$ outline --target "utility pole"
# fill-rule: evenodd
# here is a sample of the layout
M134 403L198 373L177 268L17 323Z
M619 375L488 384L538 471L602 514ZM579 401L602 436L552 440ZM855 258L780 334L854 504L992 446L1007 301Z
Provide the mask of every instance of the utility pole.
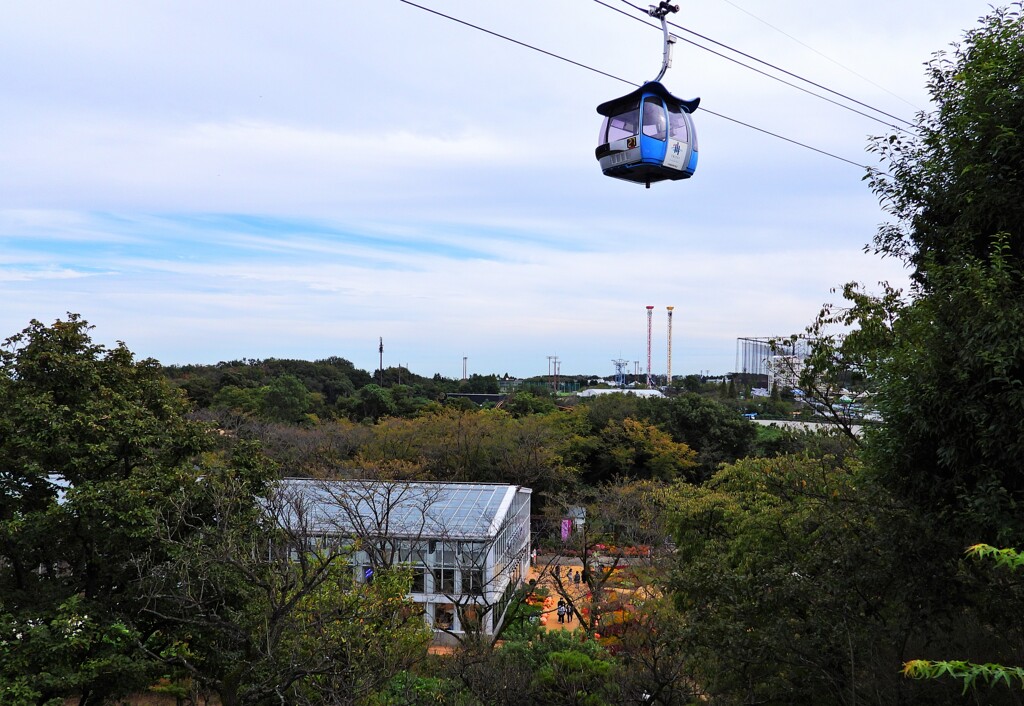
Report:
M380 385L382 388L384 384L383 377L384 372L383 365L383 353L384 349L383 344L382 337L380 337L379 350L380 361L379 364L380 376L379 374L380 381Z

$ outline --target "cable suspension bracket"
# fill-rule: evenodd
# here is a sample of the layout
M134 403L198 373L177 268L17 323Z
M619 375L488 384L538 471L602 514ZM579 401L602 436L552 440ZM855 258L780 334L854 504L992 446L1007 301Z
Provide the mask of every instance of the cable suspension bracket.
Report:
M671 59L672 47L675 42L675 38L668 32L668 26L666 18L668 14L678 12L680 6L671 4L665 0L661 0L658 6L649 6L648 15L661 21L664 39L664 47L663 60L660 72L653 81L656 82L660 81L666 72L671 66Z

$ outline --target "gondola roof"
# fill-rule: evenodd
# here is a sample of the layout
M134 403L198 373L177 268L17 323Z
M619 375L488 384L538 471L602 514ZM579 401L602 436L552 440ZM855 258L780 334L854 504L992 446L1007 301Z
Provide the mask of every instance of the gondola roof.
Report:
M672 95L660 82L650 81L628 94L602 103L597 108L597 112L603 116L610 117L621 113L624 108L637 101L646 93L652 93L683 108L691 114L696 110L700 102L700 98L689 100L682 99Z

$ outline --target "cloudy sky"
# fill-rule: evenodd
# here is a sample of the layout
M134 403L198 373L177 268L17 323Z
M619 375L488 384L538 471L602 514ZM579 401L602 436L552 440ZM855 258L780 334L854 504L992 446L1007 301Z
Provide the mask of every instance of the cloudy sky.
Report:
M864 183L864 169L737 124L738 120L862 165L876 165L867 137L890 132L893 118L869 119L763 76L684 41L694 40L736 58L722 47L682 31L664 84L677 95L702 99L696 115L701 160L693 180L655 184L650 189L602 176L593 152L600 120L593 108L658 74L662 50L660 28L623 0L418 0L418 4L581 64L572 64L396 0L276 2L10 0L0 6L0 336L77 311L95 326L94 339L170 363L209 363L240 358L342 356L368 371L377 368L379 336L385 340L385 365L407 365L418 374L459 377L466 357L469 373L543 374L556 354L563 373L613 374L612 358L646 361L646 305L655 306L652 370L666 370L665 306L675 306L672 373L732 370L738 337L799 333L842 282L904 281L900 265L861 252L885 216ZM924 63L987 13L989 0L870 0L822 5L818 0L682 0L672 22L908 121L928 106Z

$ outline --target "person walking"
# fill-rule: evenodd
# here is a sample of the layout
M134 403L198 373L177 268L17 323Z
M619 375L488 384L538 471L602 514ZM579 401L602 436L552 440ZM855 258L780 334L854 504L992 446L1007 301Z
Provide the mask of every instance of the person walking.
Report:
M565 601L563 599L559 599L557 609L558 621L561 625L565 623L566 607Z
M572 623L574 610L573 605L571 601L566 601L566 623Z

